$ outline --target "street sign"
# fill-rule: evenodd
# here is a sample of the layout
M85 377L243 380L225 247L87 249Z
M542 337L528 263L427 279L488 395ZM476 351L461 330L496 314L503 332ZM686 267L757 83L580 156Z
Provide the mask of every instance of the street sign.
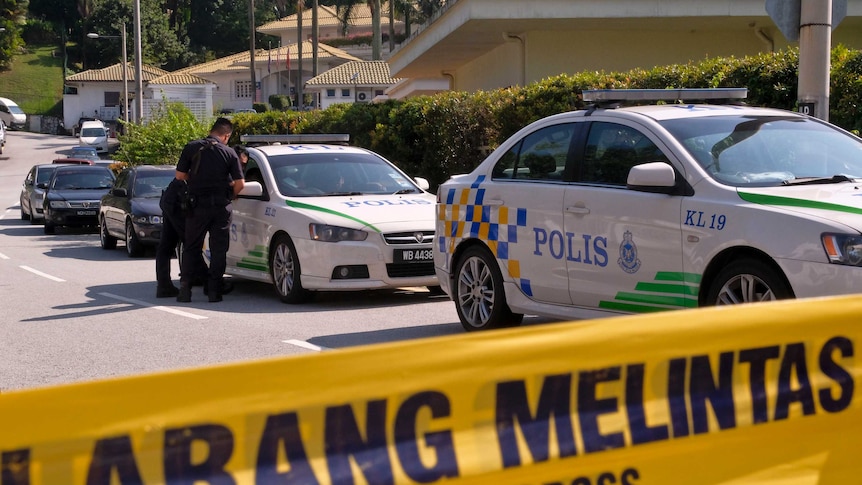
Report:
M799 37L800 21L801 1L808 1L806 0L766 0L765 5L766 11L787 40L792 41L798 41ZM847 8L847 0L832 0L831 28L834 30L841 21L846 16Z
M811 102L809 103L798 103L798 111L799 113L811 116L815 116L816 108L816 103Z

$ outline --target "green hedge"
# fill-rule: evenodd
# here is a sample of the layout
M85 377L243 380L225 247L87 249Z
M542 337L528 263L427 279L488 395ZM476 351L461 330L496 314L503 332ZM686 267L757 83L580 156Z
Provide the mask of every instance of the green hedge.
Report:
M517 131L531 122L550 115L584 107L580 94L583 89L620 88L678 88L747 87L749 104L794 110L796 106L798 50L794 48L774 53L738 58L710 58L697 62L621 72L585 72L559 75L526 86L471 93L450 92L376 104L338 104L323 110L303 112L289 111L274 111L235 118L235 132L231 143L239 143L239 134L316 133L347 133L351 135L351 144L374 150L395 163L411 175L425 177L431 182L432 191L452 174L468 172L482 161L488 153ZM832 50L830 122L849 130L862 130L862 52L839 46Z

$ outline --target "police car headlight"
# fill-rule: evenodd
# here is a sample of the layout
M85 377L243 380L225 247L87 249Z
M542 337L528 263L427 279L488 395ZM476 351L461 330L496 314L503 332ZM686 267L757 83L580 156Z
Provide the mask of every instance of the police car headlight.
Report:
M856 266L862 266L862 235L836 234L823 234L821 237L824 248L831 263Z
M351 241L362 241L366 239L369 233L344 227L313 223L309 225L309 232L312 240L328 242Z
M70 204L66 201L62 200L53 200L49 202L51 208L70 208Z

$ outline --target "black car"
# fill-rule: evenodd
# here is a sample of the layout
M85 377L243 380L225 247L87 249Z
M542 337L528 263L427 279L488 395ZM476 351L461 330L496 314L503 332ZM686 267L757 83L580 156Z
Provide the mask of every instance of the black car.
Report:
M108 167L91 165L57 165L45 190L43 208L45 220L44 229L45 234L54 234L57 226L81 227L98 225L99 208L101 198L111 187L115 178L113 173Z
M43 203L44 193L49 183L54 170L59 166L55 164L39 164L33 166L28 173L23 183L20 198L20 212L21 220L29 220L31 224L37 224L44 218L43 207Z
M161 193L175 176L174 166L164 166L142 165L125 168L117 177L111 190L102 197L99 212L100 240L102 249L115 249L118 239L124 239L129 257L135 257L143 255L147 246L154 246L159 242L162 226L162 212L159 206Z

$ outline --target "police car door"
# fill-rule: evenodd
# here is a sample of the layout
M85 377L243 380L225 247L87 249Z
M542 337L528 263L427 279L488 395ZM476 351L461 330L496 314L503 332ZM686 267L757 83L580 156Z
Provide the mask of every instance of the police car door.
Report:
M568 267L572 300L575 305L613 311L638 313L692 306L696 303L696 293L684 281L682 269L680 209L682 197L627 189L626 185L629 169L638 164L656 161L669 161L656 138L650 138L640 126L591 119L582 152L578 150L577 182L566 191L564 204L565 222L565 256Z
M245 171L245 180L258 182L262 184L263 194L259 197L240 195L232 204L232 217L230 231L230 242L227 257L227 273L261 281L269 281L268 270L268 261L264 241L268 226L267 221L273 218L264 216L268 210L270 195L272 184L266 177L260 164L251 153Z
M576 126L571 123L556 123L538 129L525 136L502 156L492 171L493 184L485 184L484 204L500 214L497 230L500 234L496 253L504 274L508 273L525 295L537 301L571 305L564 259L554 236L563 231L563 199L566 188L562 176L568 159ZM491 218L495 223L498 219L493 213ZM505 209L506 215L504 224L502 213Z

